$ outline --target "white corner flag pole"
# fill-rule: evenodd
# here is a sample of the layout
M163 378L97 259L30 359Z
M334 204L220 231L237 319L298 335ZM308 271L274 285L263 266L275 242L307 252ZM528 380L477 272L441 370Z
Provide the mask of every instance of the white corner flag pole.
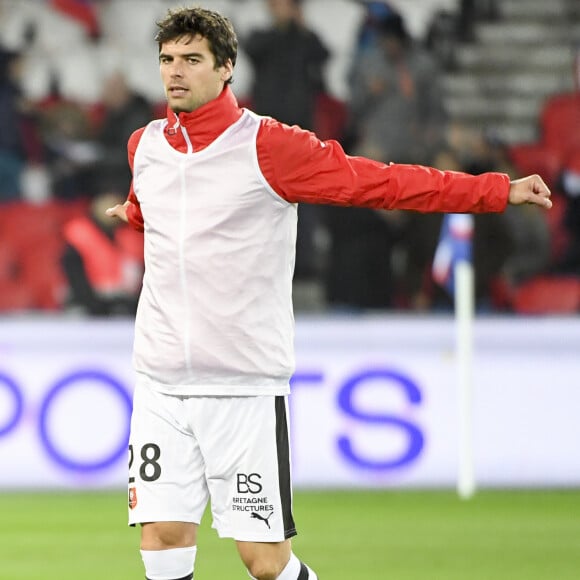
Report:
M456 263L454 272L455 286L456 357L457 371L458 406L459 436L459 455L457 489L459 496L463 499L469 499L476 491L472 442L472 381L473 342L474 298L474 276L473 265L468 261L463 260Z

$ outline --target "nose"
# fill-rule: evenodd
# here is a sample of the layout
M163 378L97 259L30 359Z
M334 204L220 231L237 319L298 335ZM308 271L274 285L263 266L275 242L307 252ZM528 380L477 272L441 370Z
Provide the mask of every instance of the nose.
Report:
M181 63L174 61L171 65L170 74L172 78L179 78L183 77L183 71Z

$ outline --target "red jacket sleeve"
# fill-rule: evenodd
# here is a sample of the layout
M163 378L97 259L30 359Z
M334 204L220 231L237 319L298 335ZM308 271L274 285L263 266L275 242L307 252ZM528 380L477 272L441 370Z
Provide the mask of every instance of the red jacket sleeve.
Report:
M144 222L139 203L134 191L132 182L127 200L131 203L127 206L127 217L131 226L137 230L143 232L144 230ZM131 171L133 173L134 158L137 147L145 128L142 128L135 131L130 137L128 143L128 160Z
M312 133L296 127L291 127L268 118L262 121L257 140L258 161L265 178L274 190L283 198L290 202L299 202L388 209L416 210L423 212L476 213L503 211L507 204L510 180L507 174L487 173L477 176L458 172L444 171L418 165L388 165L360 157L347 156L337 141L321 141Z

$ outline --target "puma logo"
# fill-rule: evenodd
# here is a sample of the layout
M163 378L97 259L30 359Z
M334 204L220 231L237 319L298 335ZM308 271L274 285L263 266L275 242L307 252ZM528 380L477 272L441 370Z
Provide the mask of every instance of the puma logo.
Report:
M270 529L269 518L274 514L273 510L267 517L263 517L263 516L256 512L251 512L251 518L258 519L262 521L267 525L268 529Z

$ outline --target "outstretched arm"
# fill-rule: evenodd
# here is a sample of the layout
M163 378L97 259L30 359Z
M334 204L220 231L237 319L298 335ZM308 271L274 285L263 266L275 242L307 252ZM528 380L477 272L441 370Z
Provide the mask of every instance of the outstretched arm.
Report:
M551 194L550 190L540 176L536 175L531 175L510 182L510 186L508 200L510 204L517 205L528 203L540 205L548 209L552 207L552 201L549 199Z

